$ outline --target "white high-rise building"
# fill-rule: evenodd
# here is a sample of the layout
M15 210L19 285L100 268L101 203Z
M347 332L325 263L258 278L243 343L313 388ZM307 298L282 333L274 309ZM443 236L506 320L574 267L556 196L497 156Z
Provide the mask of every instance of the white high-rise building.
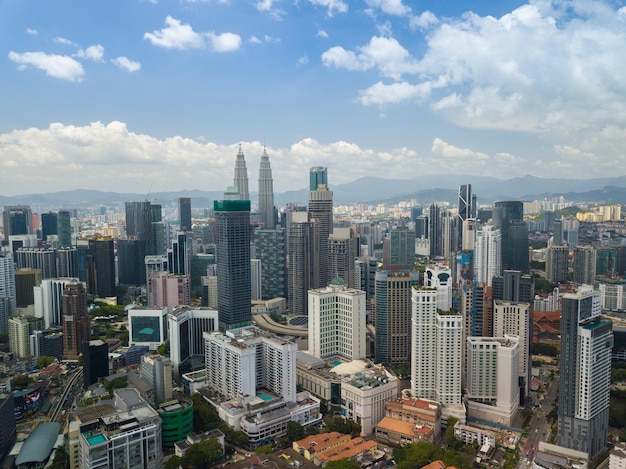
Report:
M531 330L530 303L512 302L501 300L494 300L493 315L493 333L494 337L503 337L507 335L519 336L519 377L522 378L523 385L523 392L527 394L530 382L530 372L531 368L530 357Z
M170 358L174 367L174 371L177 375L181 373L181 367L185 368L184 372L195 369L200 365L204 366L204 343L203 332L214 332L218 330L218 311L214 309L195 309L188 306L183 306L176 309L168 315L169 336L170 344Z
M451 269L446 266L438 265L426 267L424 275L424 286L429 287L435 287L437 290L437 308L443 311L449 311L452 306L452 278Z
M262 267L260 259L250 259L251 267L251 300L261 300L262 296Z
M437 289L428 287L419 288L415 287L412 292L412 304L413 310L412 317L413 339L411 362L412 377L411 382L414 396L439 401L443 406L461 404L463 317L459 314L449 314L437 309Z
M14 262L12 253L7 251L0 251L0 333L8 333L8 319L16 313L16 289L15 285Z
M296 402L296 357L297 345L254 327L226 330L226 334L204 332L205 348L205 365L208 387L228 399L233 399L243 397L247 399L254 398L260 389L265 389L275 394L287 402Z
M9 340L10 350L15 353L18 357L22 358L27 357L30 353L29 326L29 321L24 317L13 317L8 319L9 333Z
M323 359L339 359L349 361L366 357L366 295L364 291L348 288L343 283L342 279L334 279L328 287L308 291L309 342L309 351L311 355Z
M148 345L151 350L156 350L159 345L168 340L168 323L167 325L168 310L167 306L160 309L147 309L135 308L128 311L129 335L129 345Z
M508 425L512 424L519 407L519 337L510 335L502 337L467 337L467 374L466 387L469 400L468 411L471 416Z
M46 279L42 280L41 285L33 288L34 292L35 310L35 317L43 318L46 329L54 326L58 326L62 324L62 296L66 284L77 282L77 278L58 278L56 279Z
M501 275L501 231L492 225L485 225L483 228L475 232L474 253L474 271L476 280L491 286L493 277Z

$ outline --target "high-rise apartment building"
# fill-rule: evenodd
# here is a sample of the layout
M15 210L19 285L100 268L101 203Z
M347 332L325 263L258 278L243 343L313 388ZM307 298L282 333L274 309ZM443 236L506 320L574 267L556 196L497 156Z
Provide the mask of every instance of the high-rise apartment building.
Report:
M366 323L366 305L365 292L344 286L342 279L334 279L327 288L309 290L308 294L309 336L309 353L314 356L326 360L338 359L348 361L365 358L367 354L365 327Z
M307 291L316 287L319 283L321 253L319 245L319 223L317 219L309 220L307 212L292 212L291 221L288 225L287 256L288 286L288 307L292 314L307 314L308 308Z
M251 322L251 289L250 256L250 200L224 200L222 201L214 201L214 207L216 222L216 250L218 293L218 307L220 318L220 329L224 330L236 325Z
M411 327L412 307L411 296L412 288L419 285L419 272L383 271L375 273L375 294L376 304L375 311L376 341L375 352L376 362L389 366L408 365L411 361Z
M16 264L18 269L28 268L40 270L41 272L42 279L58 278L56 252L54 249L44 248L19 248L15 253Z
M244 154L240 144L237 152L234 173L234 186L239 195L239 200L250 200L248 185L248 180L247 169Z
M526 224L523 219L523 203L520 201L500 201L495 203L493 211L493 225L501 230L502 240L502 268L508 270L518 270L524 273L529 272L529 256L528 229Z
M611 355L613 344L612 322L601 318L600 295L589 287L581 287L574 293L567 293L562 296L562 311L560 327L561 339L560 353L557 443L561 446L588 453L590 461L600 454L606 446L608 434L611 363Z
M549 245L546 251L546 261L545 268L546 280L553 283L568 282L568 272L569 250L568 246L564 244L560 245Z
M281 297L286 297L287 276L286 265L286 248L285 229L281 228L271 229L266 229L256 228L254 235L254 245L256 257L261 261L261 285L262 299L265 300Z
M449 314L438 309L437 288L427 287L418 287L412 289L412 343L411 366L411 380L412 390L415 396L439 401L443 406L455 406L461 404L463 318L457 313Z
M187 197L182 197L178 199L178 215L180 230L191 231L192 227L191 202L191 198Z
M260 164L258 185L259 197L259 211L264 228L268 230L276 228L276 221L274 203L273 181L269 157L265 148L264 148Z
M24 358L30 355L30 343L29 339L30 333L28 318L16 316L8 319L9 339L9 343L10 349L17 357Z
M56 253L57 261L57 274L59 278L64 277L78 277L78 253L76 247L67 246L59 248Z
M573 262L573 281L580 285L584 284L589 285L593 285L595 280L596 268L596 251L594 246L578 246L574 249Z
M16 313L16 292L14 268L13 253L5 251L0 251L0 333L8 333L8 319Z
M501 232L492 225L485 225L479 230L475 232L474 251L474 274L477 281L491 286L493 277L501 275Z
M335 228L333 232L329 235L328 247L329 255L328 261L329 277L331 281L336 278L341 278L346 286L352 288L356 288L355 265L355 261L359 254L360 240L356 231L354 228Z
M213 332L218 331L218 311L213 309L197 308L192 308L188 306L184 306L174 309L168 316L170 351L170 356L175 374L178 375L204 367L204 345L203 332Z
M63 342L64 356L69 359L77 359L82 351L82 342L90 340L90 319L87 313L87 294L82 283L76 281L66 283L63 292L62 299L63 327Z
M310 172L309 201L308 208L309 220L318 220L319 254L319 277L318 281L312 285L312 288L322 288L329 284L329 275L332 276L332 273L328 271L328 242L329 236L333 231L333 192L329 190L328 186L327 171L327 167L311 167Z

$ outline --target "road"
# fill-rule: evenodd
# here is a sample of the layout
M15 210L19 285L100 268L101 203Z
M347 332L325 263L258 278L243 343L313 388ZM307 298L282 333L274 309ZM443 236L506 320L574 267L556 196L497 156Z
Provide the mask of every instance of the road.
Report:
M61 414L61 410L68 410L72 406L77 387L82 385L83 369L79 367L69 379L62 393L58 397L53 406L49 415L50 417L50 421L54 422L58 420Z

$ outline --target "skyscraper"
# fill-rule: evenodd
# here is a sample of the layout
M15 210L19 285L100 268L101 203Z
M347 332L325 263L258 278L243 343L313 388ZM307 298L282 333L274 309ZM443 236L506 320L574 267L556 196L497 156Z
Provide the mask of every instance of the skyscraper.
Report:
M356 231L354 228L335 228L333 232L329 236L328 251L329 249L329 277L330 281L336 278L341 278L346 286L350 288L356 288L355 261L359 254L360 240Z
M41 222L42 240L46 244L48 235L58 235L58 218L57 213L50 212L41 214Z
M474 253L474 271L475 279L490 286L492 285L492 280L494 276L499 276L501 272L501 234L500 230L491 225L485 225L483 228L475 232Z
M187 197L182 197L178 199L178 210L180 230L184 230L191 231L192 227L191 204L191 198Z
M68 245L57 250L56 254L57 256L57 273L58 277L78 277L78 257L77 248Z
M308 308L307 292L319 285L320 266L319 229L318 219L309 220L306 212L292 212L292 220L288 225L287 253L288 289L288 307L292 314L307 314Z
M8 333L8 319L15 314L16 308L16 292L14 268L13 256L12 252L0 251L0 333Z
M443 256L443 242L442 227L441 212L439 206L435 204L431 204L429 208L428 223L428 236L430 248L430 257L438 257Z
M261 220L265 229L274 229L276 224L275 215L274 204L273 181L269 157L265 148L264 148L260 164L258 187L259 193L259 211L261 216Z
M402 272L380 271L375 274L376 324L376 345L375 350L376 362L391 366L395 366L403 364L408 365L411 361L411 316L412 310L411 295L412 287L419 285L419 273L406 271Z
M562 296L562 311L560 327L561 338L559 376L558 419L557 442L561 446L588 453L591 461L605 448L608 434L611 360L613 341L612 322L601 318L600 296L590 288L579 287L575 293L567 293Z
M40 269L42 279L54 278L58 277L57 269L56 252L54 249L38 248L20 248L15 253L16 264L19 269L25 268Z
M109 375L108 344L100 340L84 340L82 343L83 369L84 373L83 379L84 387L86 389L93 384L97 383L99 378L108 377Z
M328 189L327 172L327 168L323 167L311 167L310 172L309 203L308 208L309 220L318 220L319 228L318 234L319 240L319 282L312 285L312 288L322 288L328 285L329 275L333 275L328 270L328 241L330 233L333 231L333 193Z
M500 201L495 203L493 214L493 224L501 230L502 238L502 268L509 270L518 270L524 273L529 272L528 231L527 225L523 219L523 203L520 201Z
M190 276L191 272L191 238L186 231L178 231L172 241L172 248L167 250L168 260L168 268L170 273Z
M569 250L567 245L562 244L560 245L554 245L548 246L546 253L546 259L545 268L546 280L553 283L566 282L568 279L568 270Z
M580 284L592 285L595 279L596 263L596 249L592 246L578 246L574 249L573 266L573 282Z
M220 329L224 330L241 323L247 323L251 321L251 283L250 260L250 200L223 200L214 202L214 207L216 222L216 254L218 285L218 305Z
M239 145L238 154L237 152L234 173L234 185L239 195L239 200L250 200L248 186L248 180L247 169L244 154L241 145Z
M471 184L462 185L460 184L458 196L458 219L457 223L458 233L458 245L457 250L461 249L463 245L463 226L465 221L472 218L476 218L476 196L472 194L472 189Z
M89 294L102 298L107 297L112 297L116 295L115 286L115 265L114 242L112 238L108 237L94 238L89 240L87 256L87 287Z
M4 237L5 241L9 241L9 236L14 235L20 235L31 234L33 233L32 220L32 212L30 206L18 206L4 206L3 219Z
M145 255L141 255L144 253L144 241L137 239L119 239L117 242L117 252L119 272L119 284L129 286L131 285L138 286L146 284Z
M286 243L284 228L270 229L255 228L254 243L256 256L260 259L262 272L261 279L261 283L262 299L265 300L287 296Z
M63 352L65 357L69 359L77 359L82 351L82 342L90 339L90 319L87 313L87 298L85 289L82 283L78 282L70 282L65 285L62 298L63 326Z
M405 226L397 226L391 229L389 239L384 241L389 243L389 255L386 259L386 256L383 257L384 263L383 268L387 270L396 270L401 271L414 269L415 259L415 231L409 229Z
M504 270L502 276L495 277L492 281L493 295L493 300L503 300L513 302L519 302L532 303L534 296L534 281L530 275L522 275L521 271L509 270Z
M152 204L148 200L140 202L125 202L126 235L128 239L137 239L143 241L144 245L144 251L143 255L152 255L156 254L156 244L154 239L152 223L162 221L161 205Z
M71 233L72 235L70 212L66 210L60 210L57 215L57 227L59 246L62 247L67 247L72 246Z

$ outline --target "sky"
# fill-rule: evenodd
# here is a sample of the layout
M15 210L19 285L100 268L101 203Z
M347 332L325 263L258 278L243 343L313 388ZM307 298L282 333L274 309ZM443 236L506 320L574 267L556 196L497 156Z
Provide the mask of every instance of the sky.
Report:
M623 1L573 0L492 1L322 0L174 0L74 1L3 0L0 4L0 196L82 189L140 193L194 189L220 191L231 185L238 144L245 153L251 192L256 190L260 157L265 147L270 157L276 193L307 187L310 166L327 166L330 187L366 176L406 179L426 175L457 174L505 178L527 175L542 177L587 178L626 175L626 8Z

